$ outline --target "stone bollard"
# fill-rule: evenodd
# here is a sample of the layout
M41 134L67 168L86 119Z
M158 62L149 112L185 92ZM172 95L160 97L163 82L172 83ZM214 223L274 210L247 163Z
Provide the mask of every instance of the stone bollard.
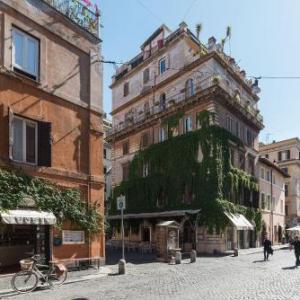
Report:
M192 263L196 262L196 258L197 254L196 250L192 250L190 254L190 262Z
M181 252L179 251L176 252L175 261L176 264L181 264L182 256Z
M126 272L126 263L125 259L120 259L118 265L119 271L119 275L125 274Z
M235 253L232 255L237 256L238 256L238 249L236 248L234 248L233 252Z

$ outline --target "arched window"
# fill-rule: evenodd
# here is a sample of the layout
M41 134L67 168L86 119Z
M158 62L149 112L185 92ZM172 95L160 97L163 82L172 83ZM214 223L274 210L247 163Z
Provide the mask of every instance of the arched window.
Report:
M163 92L160 96L159 100L159 104L160 108L164 110L166 107L166 94L164 93Z
M191 78L187 80L185 85L186 91L186 97L190 97L194 95L194 85L193 78L192 80Z

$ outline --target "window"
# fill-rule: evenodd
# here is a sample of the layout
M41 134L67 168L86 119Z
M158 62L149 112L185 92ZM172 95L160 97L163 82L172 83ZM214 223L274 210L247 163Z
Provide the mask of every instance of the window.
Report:
M191 131L192 131L192 118L193 117L189 116L185 118L184 119L184 131L185 133Z
M246 141L248 146L253 146L253 135L250 129L247 128L246 133L246 139L247 139Z
M267 195L267 202L266 200L267 204L267 210L271 210L271 196L269 195Z
M246 126L242 125L240 127L240 137L243 142L245 139L245 127Z
M143 148L148 146L149 144L149 136L148 132L146 132L142 134L141 139L141 147Z
M106 166L105 168L104 166L104 176L106 174L107 170Z
M16 28L12 28L12 61L14 70L26 75L35 80L39 79L38 78L39 66L39 40L31 36Z
M290 158L290 150L284 150L286 151L282 151L278 152L278 161L280 161L289 160Z
M145 102L147 103L144 103L144 113L147 117L150 113L150 109L149 102Z
M250 174L254 176L255 174L254 170L255 168L255 164L254 159L253 157L249 155L248 158L248 170L250 173Z
M163 58L159 60L159 74L162 75L166 70L166 58Z
M273 198L272 196L271 210L274 210L275 208L276 201L274 196Z
M263 179L265 178L265 172L264 168L261 168L260 176L262 180Z
M285 205L285 215L288 216L288 205Z
M123 90L123 96L126 97L129 93L129 82L125 82L127 83L124 83Z
M123 155L130 153L129 152L129 142L127 141L125 142L124 142L122 146L123 146Z
M12 159L16 161L21 162L33 164L37 164L37 123L27 120L15 117L13 118L12 125L13 136L12 155Z
M269 154L266 154L265 157L267 159L269 159Z
M107 149L102 150L104 151L103 153L105 160L107 157Z
M284 188L285 186L285 196L288 197L289 193L288 188L288 184L285 184Z
M186 91L186 97L190 97L194 95L194 87L193 78L192 80L191 78L187 80L185 85Z
M236 121L235 132L235 134L238 138L240 134L240 125L238 121Z
M261 209L265 209L266 204L265 201L265 194L263 193L261 193Z
M146 68L143 72L143 82L144 84L148 82L150 78L150 73L149 68Z
M166 140L167 140L168 135L168 131L166 126L162 127L161 127L159 131L159 141L162 142Z
M235 166L235 152L233 148L230 148L230 157L231 165L234 166Z
M270 182L271 181L270 172L268 169L266 172L266 178L265 179Z
M128 161L126 164L125 162L122 166L122 169L123 181L127 181L129 178L130 163Z
M159 101L159 105L161 110L165 110L166 108L166 94L164 93L163 92L160 96Z
M149 164L148 163L144 163L143 166L142 173L142 177L147 177L149 174Z
M245 170L245 155L244 153L240 153L239 156L239 165L240 169Z
M276 184L276 181L275 176L276 175L272 174L272 180L273 184Z

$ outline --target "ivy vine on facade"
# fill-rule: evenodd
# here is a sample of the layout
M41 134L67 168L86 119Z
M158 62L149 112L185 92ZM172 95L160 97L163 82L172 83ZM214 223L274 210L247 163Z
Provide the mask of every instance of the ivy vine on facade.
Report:
M25 206L26 199L30 198L35 202L36 208L42 211L52 212L57 218L59 228L65 218L90 233L96 233L100 231L102 223L102 217L99 213L95 204L88 206L81 201L80 192L78 189L63 189L47 181L47 180L36 177L31 177L19 171L16 171L0 169L0 210L10 210L19 208Z
M166 141L152 145L144 150L140 150L131 162L129 180L121 182L115 189L115 200L118 195L123 194L127 197L127 213L150 212L185 209L201 209L199 224L213 228L225 228L228 223L228 219L223 212L244 213L248 218L256 223L256 229L260 231L261 223L261 214L252 203L240 202L241 194L258 193L258 184L256 179L244 171L232 166L230 160L230 142L243 149L243 143L236 137L226 130L214 124L214 114L207 111L198 113L197 120L200 129L178 136L172 136L172 128L177 126L181 115L180 112L171 118L164 120L163 123L168 126L169 137ZM114 214L116 206L113 202L111 214Z

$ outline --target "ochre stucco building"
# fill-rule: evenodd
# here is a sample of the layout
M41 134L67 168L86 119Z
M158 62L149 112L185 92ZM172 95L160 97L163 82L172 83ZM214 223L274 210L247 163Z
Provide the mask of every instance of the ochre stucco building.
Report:
M102 118L102 68L100 60L101 48L101 41L99 37L99 16L97 11L92 12L76 1L69 1L70 9L79 14L86 9L86 15L68 15L64 7L58 6L52 1L0 0L0 168L20 169L28 175L42 177L64 188L75 188L80 190L82 200L89 205L96 202L100 213L104 214L103 141ZM104 235L102 231L94 235L89 235L75 225L65 221L61 231L52 226L43 229L39 226L34 226L30 231L26 225L10 229L10 234L32 234L33 243L29 238L22 246L19 238L13 244L10 237L0 245L1 251L16 252L10 259L9 264L15 264L23 255L31 242L35 248L37 242L41 244L42 254L50 260L75 260L79 258L94 258L100 261L104 258ZM82 22L78 23L81 17Z

